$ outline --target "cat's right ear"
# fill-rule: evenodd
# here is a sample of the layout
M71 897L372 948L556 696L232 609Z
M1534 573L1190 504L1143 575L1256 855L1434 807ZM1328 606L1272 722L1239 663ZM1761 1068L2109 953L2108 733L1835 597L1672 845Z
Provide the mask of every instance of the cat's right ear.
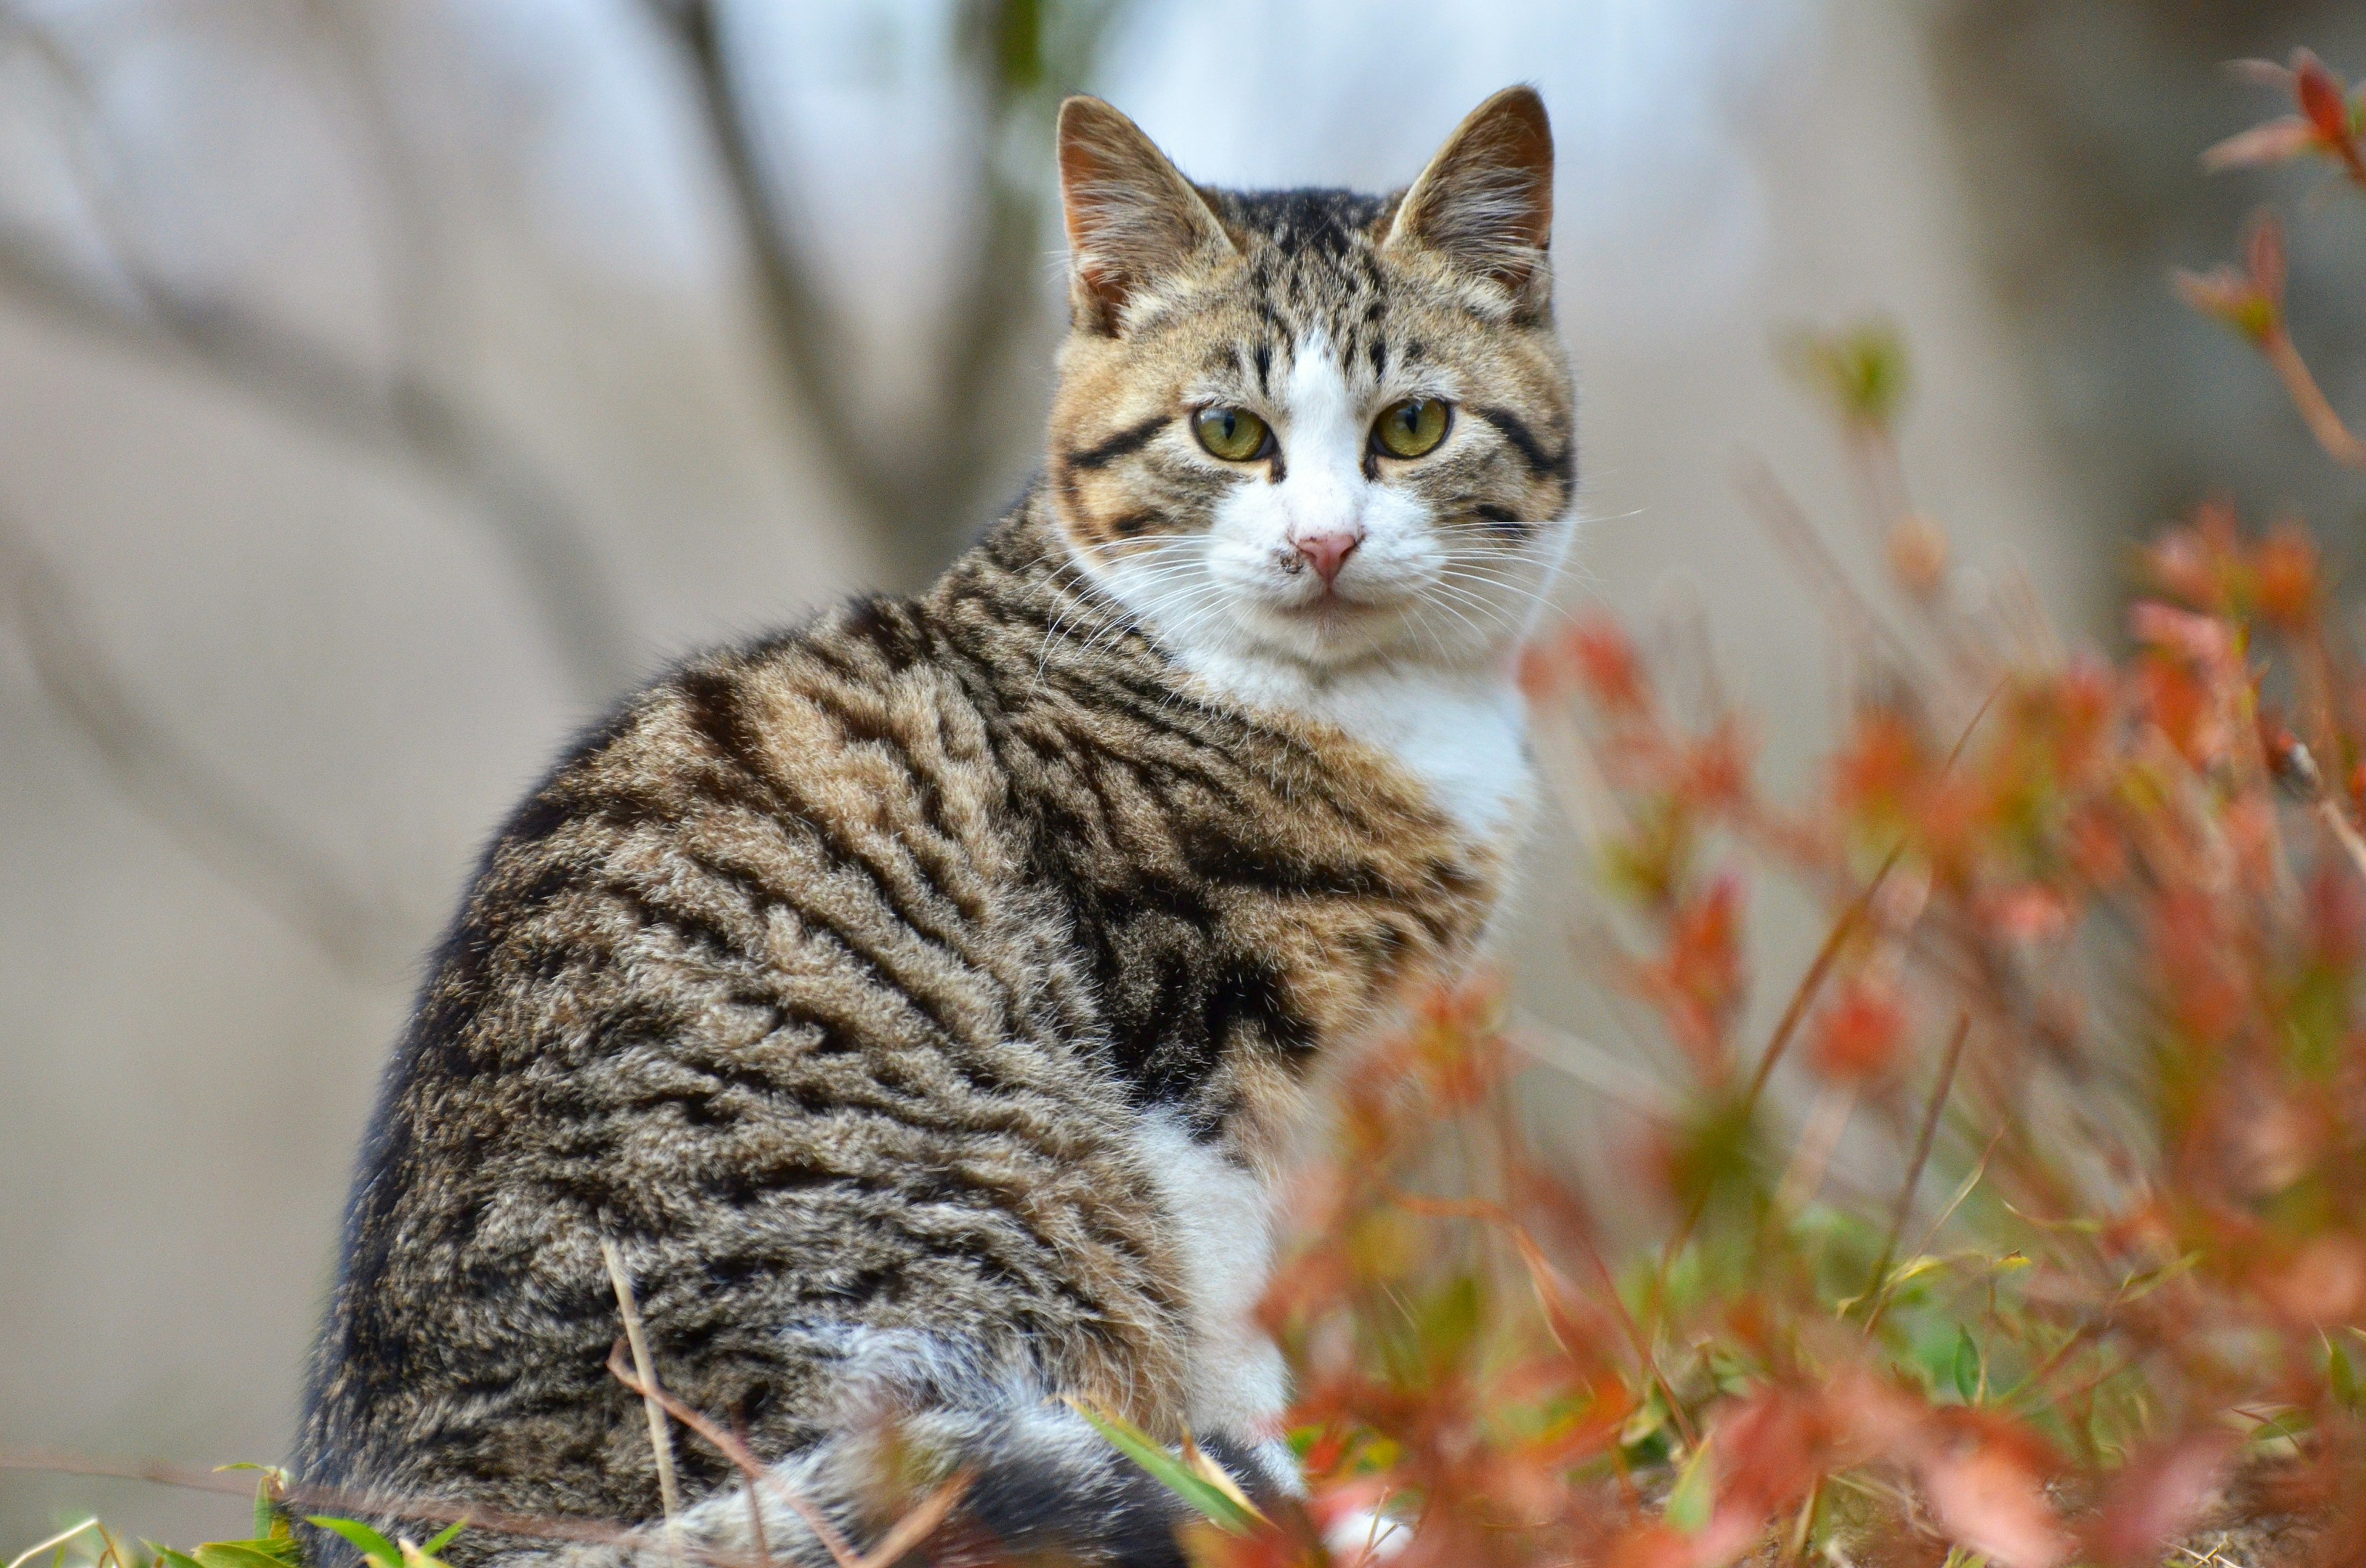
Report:
M1101 99L1078 95L1064 101L1058 118L1057 144L1064 215L1070 246L1072 299L1078 326L1115 333L1126 306L1140 291L1195 261L1216 260L1236 250L1208 202L1132 120Z

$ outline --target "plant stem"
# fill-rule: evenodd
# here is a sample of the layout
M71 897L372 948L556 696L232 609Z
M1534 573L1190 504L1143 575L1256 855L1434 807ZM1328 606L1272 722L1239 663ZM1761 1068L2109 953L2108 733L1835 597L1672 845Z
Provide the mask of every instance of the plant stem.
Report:
M2296 409L2322 448L2338 463L2366 472L2366 441L2361 441L2348 427L2323 391L2287 333L2279 327L2261 342L2261 349L2283 383Z

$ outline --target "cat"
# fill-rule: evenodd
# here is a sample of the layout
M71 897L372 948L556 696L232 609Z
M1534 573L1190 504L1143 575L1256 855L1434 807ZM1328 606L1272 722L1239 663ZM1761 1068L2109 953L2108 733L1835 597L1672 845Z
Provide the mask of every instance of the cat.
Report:
M388 1498L445 1498L514 1516L644 1523L625 1544L568 1544L473 1529L449 1549L454 1562L662 1562L659 1482L641 1402L605 1370L624 1304L603 1258L614 1248L661 1382L772 1467L753 1502L775 1561L827 1562L784 1489L864 1542L935 1481L966 1478L928 1554L1177 1565L1181 1502L1099 1437L1063 1396L1123 1417L1170 1444L1189 1433L1255 1497L1300 1489L1279 1425L1288 1394L1279 1355L1250 1320L1268 1260L1273 1187L1339 1065L1413 996L1469 968L1500 905L1532 792L1514 663L1574 529L1574 393L1550 305L1551 134L1538 96L1515 86L1475 109L1406 191L1236 193L1192 186L1129 118L1096 98L1069 98L1056 128L1072 307L1042 471L1019 502L925 593L859 600L789 633L690 660L580 739L497 834L428 976L365 1145L294 1463L300 1481ZM676 1427L683 1543L707 1554L753 1554L750 1499L716 1450Z

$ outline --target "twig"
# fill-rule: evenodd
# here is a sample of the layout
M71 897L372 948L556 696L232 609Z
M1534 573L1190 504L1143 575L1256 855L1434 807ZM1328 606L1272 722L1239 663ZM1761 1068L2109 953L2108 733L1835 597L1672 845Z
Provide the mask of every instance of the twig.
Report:
M753 1485L768 1485L798 1515L841 1568L886 1568L916 1545L942 1522L974 1480L973 1471L958 1471L918 1506L897 1521L867 1555L858 1553L820 1511L786 1485L775 1468L765 1466L739 1438L662 1388L640 1381L616 1350L612 1350L607 1371L629 1390L659 1403L670 1416L725 1455Z
M1024 400L992 394L1013 349L1041 321L1042 199L1035 186L1007 174L1001 150L1031 113L1085 72L1118 6L1071 6L1056 39L1047 29L1046 6L1000 0L965 6L959 60L977 79L990 122L977 138L975 184L986 205L936 351L938 393L919 429L884 451L867 429L850 379L861 358L844 352L844 332L823 285L790 242L797 214L780 169L763 157L729 49L725 8L714 0L648 0L647 9L676 43L684 60L728 196L750 251L767 346L797 416L820 433L811 446L887 543L900 574L916 581L932 574L947 548L969 528L985 486L1003 482L997 454L1025 423L1009 416ZM1051 58L1053 42L1069 46L1066 58Z
M571 505L526 453L438 389L406 371L383 379L339 357L323 345L227 301L192 299L152 279L145 281L137 305L127 302L13 225L0 225L0 289L55 322L204 374L303 427L403 464L462 502L506 554L571 679L584 697L604 701L630 682L637 667L620 603L578 527Z
M765 1568L772 1568L772 1562L760 1497L753 1484L742 1486L742 1495L746 1504L751 1535L757 1551L759 1562ZM746 1447L745 1427L738 1413L735 1408L732 1434L739 1448L744 1450ZM614 1350L612 1346L612 1374Z
M62 1545L66 1541L98 1524L96 1517L93 1516L37 1543L12 1560L6 1568L20 1568L43 1551Z
M1770 536L1791 555L1796 569L1843 619L1852 623L1866 643L1879 648L1903 670L1916 670L1920 665L1911 649L1857 590L1843 569L1820 538L1803 508L1790 495L1763 459L1752 457L1740 465L1739 486Z
M1754 1114L1757 1103L1845 941L1865 912L1907 848L1907 840L1901 838L1891 849L1869 882L1846 907L1798 984L1762 1056L1742 1104L1743 1121ZM1662 1251L1658 1278L1663 1290L1670 1268L1705 1213L1709 1191L1705 1188L1693 1203L1679 1229ZM1941 766L1939 776L1944 779L1960 759L1989 708L2005 688L2008 678L1998 682L1968 719Z
M2338 800L2328 793L2320 796L2315 807L2315 811L2361 876L2366 876L2366 840L2350 823Z
M1582 1087L1631 1112L1662 1122L1671 1115L1670 1096L1658 1081L1606 1048L1536 1018L1523 1015L1505 1032L1506 1043L1532 1061L1564 1075Z
M1504 1228L1521 1256L1534 1288L1547 1306L1548 1327L1559 1340L1559 1326L1551 1322L1552 1294L1558 1293L1558 1276L1527 1228L1499 1203L1479 1199L1441 1199L1391 1191L1390 1201L1411 1213L1426 1217L1473 1219ZM1670 1415L1688 1448L1699 1440L1668 1375L1662 1371L1652 1347L1618 1292L1615 1277L1589 1235L1581 1225L1572 1229L1602 1282L1604 1296L1649 1377L1658 1383L1669 1405Z
M563 660L586 697L605 701L636 673L622 614L558 488L541 478L522 448L501 441L483 420L463 413L408 361L381 375L281 321L223 299L194 297L151 268L116 187L127 157L105 134L106 120L73 49L48 25L10 6L0 22L29 42L51 77L82 109L82 124L65 131L77 188L128 290L106 288L25 231L0 227L0 278L15 287L21 301L143 350L175 353L314 429L398 449L430 479L457 491L511 558ZM411 218L424 212L381 93L344 48L349 82L329 96L337 107L365 106L368 143L389 195L403 202ZM399 311L397 340L415 337L418 289L412 288ZM422 243L397 225L397 237L411 242L404 272L423 274ZM315 13L344 42L341 12L316 4Z
M648 1350L631 1282L616 1244L603 1235L599 1245L614 1291L643 1398L660 1493L669 1551L678 1555L680 1548L680 1502L670 1438L654 1363Z
M1827 1084L1819 1093L1792 1158L1776 1188L1773 1209L1776 1213L1790 1214L1804 1209L1821 1190L1833 1155L1857 1104L1856 1089L1847 1084Z
M1902 842L1891 850L1875 874L1835 922L1793 994L1757 1065L1744 1096L1742 1112L1745 1119L1753 1112L1774 1072L1790 1046L1808 1010L1846 941L1854 932L1906 848Z
M1903 841L1894 847L1868 883L1842 912L1799 981L1762 1055L1742 1100L1741 1119L1745 1124L1752 1115L1766 1086L1848 937L1853 933L1906 848ZM1711 1190L1706 1183L1691 1202L1681 1224L1662 1252L1658 1278L1662 1290L1674 1262L1706 1214Z
M827 1517L785 1484L735 1437L658 1385L642 1380L624 1359L619 1348L613 1348L606 1369L624 1387L659 1407L718 1450L739 1469L751 1486L768 1483L808 1527L840 1568L861 1568L862 1560Z
M1911 1211L1914 1194L1935 1142L1936 1134L1971 1027L1969 1012L1962 1013L1942 1062L1895 1206L1889 1226L1865 1293L1871 1302L1865 1332L1868 1337L1875 1331L1886 1307L1887 1275Z
M1825 1482L1820 1475L1810 1487L1802 1503L1782 1558L1783 1568L1795 1568L1804 1562L1817 1509L1820 1505Z
M966 1491L974 1476L966 1469L955 1474L896 1522L862 1560L862 1568L890 1568L935 1531Z
M2366 470L2366 441L2360 441L2349 428L2322 390L2287 332L2280 327L2261 338L2259 346L2284 386L2293 403L2320 446L2337 462L2354 469Z

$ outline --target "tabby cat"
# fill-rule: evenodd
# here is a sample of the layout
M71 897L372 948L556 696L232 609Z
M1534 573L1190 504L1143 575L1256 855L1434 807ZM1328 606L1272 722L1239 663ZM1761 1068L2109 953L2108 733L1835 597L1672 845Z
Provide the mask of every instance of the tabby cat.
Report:
M642 1404L606 1370L621 1315L603 1243L618 1257L661 1380L773 1467L752 1503L715 1448L676 1428L683 1544L750 1558L825 1562L785 1489L864 1542L935 1479L969 1477L926 1556L1178 1564L1177 1502L1060 1401L1073 1395L1175 1442L1189 1431L1255 1495L1291 1492L1282 1364L1249 1317L1268 1263L1270 1191L1335 1066L1410 995L1468 966L1497 906L1532 787L1512 662L1572 531L1573 393L1549 306L1550 138L1537 94L1513 87L1476 109L1409 189L1392 196L1199 188L1108 104L1070 98L1057 125L1073 310L1041 478L928 592L857 601L797 630L687 661L579 741L499 832L428 978L364 1151L296 1461L305 1482L548 1518L649 1522L622 1546L466 1532L455 1561L665 1562L659 1479Z

